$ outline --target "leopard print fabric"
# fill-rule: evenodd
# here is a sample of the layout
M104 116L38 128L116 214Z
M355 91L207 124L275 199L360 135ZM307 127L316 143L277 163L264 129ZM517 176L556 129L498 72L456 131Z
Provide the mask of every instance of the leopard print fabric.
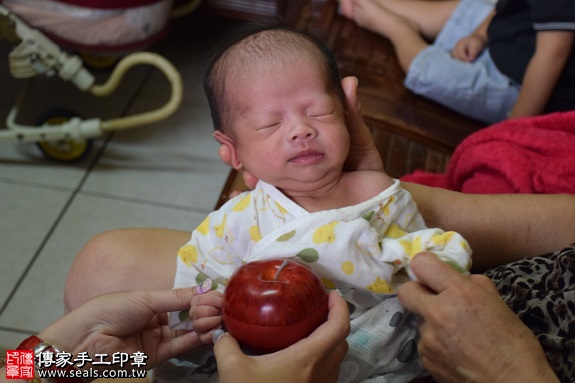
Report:
M560 251L543 257L527 258L489 270L486 274L496 285L502 298L507 304L535 334L545 351L550 364L562 382L575 382L575 243Z

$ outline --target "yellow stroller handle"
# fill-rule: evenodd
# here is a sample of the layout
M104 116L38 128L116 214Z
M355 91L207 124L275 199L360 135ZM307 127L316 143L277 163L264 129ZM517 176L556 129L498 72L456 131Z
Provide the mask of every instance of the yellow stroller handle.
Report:
M120 130L153 123L163 119L172 114L179 106L182 100L183 95L182 82L180 74L171 63L163 57L157 54L149 52L137 52L129 55L122 59L117 65L107 82L101 85L94 85L87 90L97 96L106 96L113 92L116 88L127 70L136 65L146 64L154 66L162 72L170 82L172 90L170 100L158 109L138 114L100 122L102 131Z

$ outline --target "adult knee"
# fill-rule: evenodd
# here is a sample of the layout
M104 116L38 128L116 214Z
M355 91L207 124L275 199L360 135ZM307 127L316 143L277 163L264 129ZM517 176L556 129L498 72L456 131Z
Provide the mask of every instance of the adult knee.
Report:
M98 234L89 240L79 253L73 263L66 281L64 302L66 311L70 310L98 295L119 291L139 289L168 289L172 287L176 269L176 256L178 249L190 238L190 233L171 229L147 228L132 228L112 230Z
M123 234L121 230L114 230L97 234L88 241L79 252L73 262L70 269L66 280L64 294L64 302L66 313L88 300L98 295L109 292L114 291L114 282L117 277L113 272L118 269L113 265L120 261L118 254L118 243L122 241Z

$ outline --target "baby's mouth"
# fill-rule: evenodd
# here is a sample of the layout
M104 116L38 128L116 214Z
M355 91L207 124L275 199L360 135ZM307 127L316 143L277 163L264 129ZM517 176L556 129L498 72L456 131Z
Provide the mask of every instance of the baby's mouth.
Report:
M295 156L290 159L289 162L305 165L314 164L320 162L325 156L325 154L317 151L308 150L300 152Z

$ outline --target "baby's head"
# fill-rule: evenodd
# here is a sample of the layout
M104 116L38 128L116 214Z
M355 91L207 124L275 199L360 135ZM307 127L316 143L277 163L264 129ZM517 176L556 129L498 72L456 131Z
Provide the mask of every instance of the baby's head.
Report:
M248 24L227 43L213 59L204 80L204 87L212 115L215 130L221 130L231 133L228 128L235 115L235 101L229 91L229 82L241 75L250 75L257 76L259 71L271 68L280 77L293 63L305 58L315 65L315 69L326 82L326 90L339 98L345 106L345 97L336 60L330 49L319 39L312 35L296 30L275 20L270 22L264 21Z
M275 24L271 26L256 27L241 35L215 58L207 73L204 84L211 110L215 129L214 137L230 150L232 167L246 169L259 179L272 184L285 191L308 191L325 183L331 182L340 175L349 151L349 136L345 119L345 97L335 59L329 49L320 40L284 26Z

